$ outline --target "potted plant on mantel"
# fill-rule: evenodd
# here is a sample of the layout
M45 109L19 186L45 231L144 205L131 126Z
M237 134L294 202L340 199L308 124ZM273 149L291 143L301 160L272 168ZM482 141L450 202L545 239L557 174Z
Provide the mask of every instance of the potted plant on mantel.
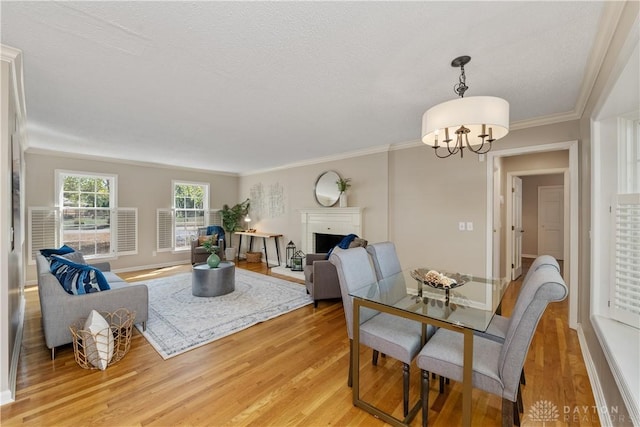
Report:
M232 243L232 233L241 229L240 225L243 218L248 214L250 206L250 199L247 198L244 202L237 204L230 208L226 203L221 210L222 221L222 225L225 231L229 233L229 237L228 242L229 246L225 250L225 258L228 260L235 258L235 248L231 247Z
M340 192L339 201L339 206L342 207L347 207L348 204L346 190L351 186L350 182L352 178L339 178L339 179L336 183Z

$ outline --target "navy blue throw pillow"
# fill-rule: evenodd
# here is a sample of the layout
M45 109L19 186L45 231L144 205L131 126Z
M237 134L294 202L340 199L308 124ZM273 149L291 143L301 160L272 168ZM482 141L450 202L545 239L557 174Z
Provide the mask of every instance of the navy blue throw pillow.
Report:
M74 249L66 245L63 245L63 246L57 249L41 249L40 252L45 258L49 259L53 255L63 255L71 253L76 251Z
M78 264L56 255L52 255L51 258L50 270L58 280L68 294L79 295L108 290L111 288L102 272L98 269L89 265Z

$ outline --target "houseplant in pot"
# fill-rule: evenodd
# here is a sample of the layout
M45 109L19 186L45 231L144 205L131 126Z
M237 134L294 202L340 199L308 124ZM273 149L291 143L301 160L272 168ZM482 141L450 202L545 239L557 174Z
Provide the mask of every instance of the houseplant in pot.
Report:
M350 182L352 178L340 178L340 179L336 181L336 183L340 192L339 201L339 206L342 207L347 207L348 202L347 201L347 197L346 190L351 186Z
M208 239L202 245L206 251L210 253L209 257L207 259L207 263L210 268L217 268L221 262L220 258L217 254L219 248L212 239Z
M235 248L231 247L232 243L232 233L241 229L240 225L243 218L248 215L250 206L250 199L246 199L245 201L230 208L226 203L221 210L222 222L223 229L230 235L228 240L229 246L225 251L225 258L228 260L235 258Z

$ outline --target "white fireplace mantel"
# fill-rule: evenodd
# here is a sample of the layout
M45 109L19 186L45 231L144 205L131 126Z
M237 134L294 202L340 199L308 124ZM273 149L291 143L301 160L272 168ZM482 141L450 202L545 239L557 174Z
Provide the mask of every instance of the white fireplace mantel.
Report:
M355 234L362 237L362 216L363 208L355 207L347 208L313 208L300 210L302 227L301 240L301 250L307 254L314 252L315 245L314 234L319 233L341 235Z

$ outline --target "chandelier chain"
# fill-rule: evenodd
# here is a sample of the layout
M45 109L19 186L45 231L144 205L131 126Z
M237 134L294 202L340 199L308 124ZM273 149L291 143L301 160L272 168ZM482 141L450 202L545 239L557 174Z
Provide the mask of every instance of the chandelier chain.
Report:
M466 77L464 69L464 64L463 64L461 65L460 66L461 70L461 74L459 78L459 83L454 86L454 92L463 99L464 95L464 94L468 88L466 84Z

